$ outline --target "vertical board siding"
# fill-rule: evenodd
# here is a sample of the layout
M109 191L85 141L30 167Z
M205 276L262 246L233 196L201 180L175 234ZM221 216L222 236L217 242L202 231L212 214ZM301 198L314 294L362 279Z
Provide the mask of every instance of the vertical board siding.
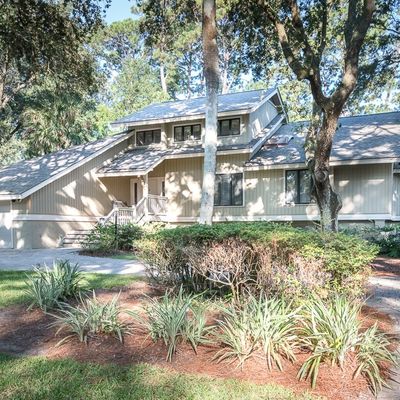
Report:
M341 196L343 205L340 214L376 214L391 213L392 201L392 173L391 164L366 164L364 165L353 165L337 167L334 168L334 178L335 186Z
M8 248L12 247L12 214L10 213L11 209L11 205L10 201L1 201L0 204L0 248Z
M31 199L24 202L25 208L30 208L30 213L39 214L82 215L99 216L107 214L111 207L114 196L108 189L101 180L96 177L95 173L102 163L111 158L126 148L128 142L124 141L113 148L72 171L59 179L53 182L31 195Z
M269 101L268 101L263 104L255 111L250 114L249 121L249 130L252 134L253 137L257 136L268 124L278 113L278 112L274 105Z
M392 215L396 216L400 216L400 174L397 173L393 175L393 202Z

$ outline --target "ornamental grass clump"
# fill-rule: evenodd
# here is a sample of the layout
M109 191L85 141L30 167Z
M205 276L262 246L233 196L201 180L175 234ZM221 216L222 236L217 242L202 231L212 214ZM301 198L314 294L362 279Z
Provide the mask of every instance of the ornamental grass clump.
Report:
M343 369L347 361L355 359L358 364L354 375L363 374L371 384L371 389L375 392L385 384L381 371L381 362L387 362L397 365L397 357L390 351L387 336L379 331L376 325L363 332L361 328L360 312L362 303L354 301L350 301L344 297L336 295L330 302L316 297L305 304L301 316L300 340L303 347L311 353L300 369L298 375L299 379L311 379L312 387L315 388L320 364L326 362L336 365Z
M53 263L53 267L49 268L45 263L43 267L39 266L35 266L33 275L26 275L26 287L25 292L30 300L29 310L34 307L38 307L44 311L56 307L58 302L77 295L82 289L82 275L78 264L73 264L68 260L58 260Z
M270 298L261 295L258 297L250 296L243 305L232 304L222 308L223 318L218 321L217 328L215 332L215 340L224 347L214 356L218 361L229 360L237 360L240 367L245 361L253 355L261 353L266 360L271 370L275 364L281 371L283 367L282 360L287 359L291 361L295 361L295 350L298 346L297 330L298 310L293 308L291 303L287 303L284 299Z
M116 336L122 343L123 339L123 335L129 331L127 324L123 323L120 319L121 310L118 304L119 295L113 297L111 301L107 302L100 302L93 291L92 297L85 297L79 296L79 301L77 306L66 303L62 303L58 314L52 316L56 319L50 326L58 328L56 334L57 335L64 330L70 333L56 345L60 345L72 337L77 336L80 342L87 343L89 338L102 334Z
M139 328L147 332L153 341L162 340L167 348L167 360L171 361L173 356L176 352L178 344L184 342L189 343L196 353L198 344L207 342L206 337L211 328L206 326L206 307L197 301L199 295L185 294L181 286L179 291L176 295L171 292L166 292L164 296L160 299L150 299L144 310L144 316L134 312L127 312L137 320Z

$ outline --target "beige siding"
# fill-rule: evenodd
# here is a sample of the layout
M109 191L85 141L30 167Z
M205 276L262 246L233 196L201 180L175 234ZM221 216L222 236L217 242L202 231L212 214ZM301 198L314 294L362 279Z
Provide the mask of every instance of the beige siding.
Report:
M270 169L272 170L244 171L244 205L232 207L215 207L214 215L219 220L234 218L261 219L309 219L319 216L316 204L304 205L287 204L285 200L285 170ZM387 214L391 213L392 193L392 187L391 168L390 164L335 167L334 174L334 183L342 197L343 203L342 215L366 215ZM182 219L198 216L201 194L202 166L202 157L198 158L170 160L166 161L166 190L169 201L169 216L173 219ZM246 159L247 155L239 155L235 156L218 156L217 172L237 172L242 170L243 163ZM396 182L400 191L400 178Z
M267 101L257 109L257 110L250 114L249 123L249 131L251 132L253 137L257 136L264 127L266 127L268 124L278 113L276 109L273 104L269 101Z
M11 208L10 201L0 202L0 248L8 248L12 247L12 221Z
M393 175L393 205L392 214L395 216L400 216L400 174L397 173Z
M38 214L49 214L71 216L81 215L96 216L102 216L109 212L113 200L118 197L125 188L121 188L120 183L114 182L109 188L100 180L95 175L97 168L104 162L123 150L128 145L126 140L106 152L41 189L20 203L15 203L15 209L18 209L21 213ZM115 196L112 190L116 190Z
M392 203L392 173L391 164L366 164L364 165L354 165L335 167L334 172L334 178L335 186L341 195L343 204L341 214L390 214Z
M89 229L94 225L88 222L58 221L16 221L14 224L14 248L20 249L23 248L49 248L58 247L66 233L76 230L82 230Z

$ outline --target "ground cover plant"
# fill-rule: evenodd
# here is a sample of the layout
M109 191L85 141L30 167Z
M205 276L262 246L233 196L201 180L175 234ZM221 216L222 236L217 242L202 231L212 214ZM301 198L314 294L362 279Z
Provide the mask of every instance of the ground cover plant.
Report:
M85 252L97 255L106 255L113 254L119 251L131 251L134 247L134 243L143 236L143 231L141 227L136 224L128 223L130 224L119 225L115 226L114 224L97 224L91 231L87 237L83 240L81 244Z
M0 272L0 309L13 305L24 304L29 304L30 300L30 296L25 292L27 276L33 278L37 274L33 271L11 271L5 270ZM83 286L89 290L100 288L107 289L124 286L141 279L140 277L127 274L105 274L81 272Z
M199 295L186 294L181 287L176 295L167 291L161 299L148 299L148 303L144 307L144 313L132 312L128 312L137 322L139 327L143 329L152 339L153 341L162 340L168 349L166 359L170 362L177 349L178 344L184 342L190 343L196 353L198 344L208 342L206 337L210 330L206 325L206 309L201 302L195 302Z
M77 336L80 342L87 343L89 338L94 336L103 334L115 336L122 342L124 334L128 332L128 326L120 318L121 310L118 304L119 295L115 295L109 302L99 302L93 290L92 297L79 295L78 304L72 305L65 303L58 304L60 308L57 313L52 315L56 320L49 326L57 328L56 336L63 331L69 333L56 345L60 345L72 337Z
M341 233L322 233L315 230L296 228L286 224L260 223L223 223L210 226L196 225L171 229L164 229L146 236L137 242L139 256L146 261L148 276L159 283L175 286L183 285L187 289L197 292L208 290L225 294L229 292L235 296L247 291L258 293L262 291L269 294L294 298L308 297L311 292L325 297L333 293L341 293L351 296L361 296L370 270L369 264L375 257L378 251L378 247L359 238Z
M55 260L51 269L46 264L34 267L34 271L33 275L26 275L26 287L25 292L30 301L29 309L34 307L38 307L45 311L56 306L59 301L65 300L70 297L75 296L82 290L83 286L82 282L83 278L78 264L73 264L66 260Z

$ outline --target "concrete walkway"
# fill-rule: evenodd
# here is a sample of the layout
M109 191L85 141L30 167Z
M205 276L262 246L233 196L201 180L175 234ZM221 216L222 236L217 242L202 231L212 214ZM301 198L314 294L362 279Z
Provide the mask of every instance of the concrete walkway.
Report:
M134 260L123 260L104 257L96 257L84 256L79 254L79 249L73 248L59 248L55 249L14 250L0 250L0 270L25 270L32 269L34 265L46 263L50 267L55 259L67 259L74 263L79 263L82 270L89 272L119 274L127 274L144 275L144 266L140 261Z
M392 333L400 337L400 275L389 274L386 276L373 276L370 280L370 284L372 296L368 299L368 305L391 316L394 322L394 328ZM393 381L389 382L391 388L385 388L378 394L377 399L380 400L400 400L400 368L398 368L393 370Z

